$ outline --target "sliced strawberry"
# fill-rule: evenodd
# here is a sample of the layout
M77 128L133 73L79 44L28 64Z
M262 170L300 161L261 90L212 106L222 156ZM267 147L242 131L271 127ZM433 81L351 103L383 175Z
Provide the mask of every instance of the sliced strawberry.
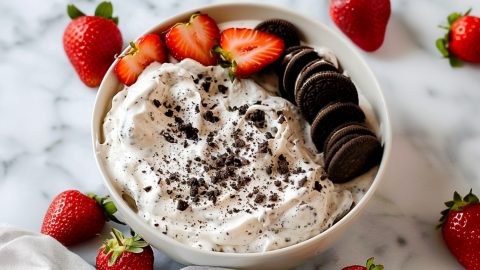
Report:
M243 78L247 77L257 72L278 59L283 52L284 48L284 41L280 38L272 34L252 29L240 28L228 28L221 33L220 42L220 49L218 47L214 50L219 51L224 61L230 66L230 75Z
M213 47L218 44L218 40L220 36L220 32L216 23L212 18L205 14L195 13L190 18L189 22L185 23L178 23L169 29L165 37L165 43L174 58L180 61L186 58L191 58L199 62L204 65L215 65L217 56L215 53L210 53Z
M155 61L162 63L166 61L166 54L164 45L159 35L155 34L148 34L138 39L135 43L130 42L130 48L124 56L119 61L116 65L114 71L121 82L128 86L134 83L145 68L150 64Z

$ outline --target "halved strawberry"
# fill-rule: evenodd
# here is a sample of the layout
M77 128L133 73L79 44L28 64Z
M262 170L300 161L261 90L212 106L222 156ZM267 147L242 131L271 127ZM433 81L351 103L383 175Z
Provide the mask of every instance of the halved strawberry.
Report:
M166 56L165 47L159 35L155 34L147 34L138 39L136 42L130 42L130 48L121 58L114 68L115 73L121 82L128 86L134 83L145 68L154 61L162 63L166 61Z
M217 54L211 52L213 47L218 44L218 40L220 36L220 31L216 23L212 18L205 14L195 13L190 18L189 22L185 23L178 23L169 29L165 37L165 43L174 58L180 61L186 58L191 58L199 62L204 65L212 65L216 64Z
M280 38L272 34L252 29L242 28L228 28L221 33L220 42L220 47L216 46L215 51L219 52L226 65L230 67L230 75L232 79L234 76L242 78L248 77L254 73L255 73L277 60L283 52L284 48L284 41Z

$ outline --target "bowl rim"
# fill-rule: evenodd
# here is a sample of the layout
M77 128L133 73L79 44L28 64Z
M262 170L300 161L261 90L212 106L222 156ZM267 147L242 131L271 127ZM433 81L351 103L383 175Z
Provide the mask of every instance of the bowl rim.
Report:
M312 24L315 28L319 27L328 32L346 46L346 47L357 59L372 80L372 84L378 89L378 98L381 105L380 111L384 112L382 125L383 153L382 159L371 185L366 192L357 205L338 221L324 231L308 239L292 245L278 249L261 252L249 253L229 253L198 249L176 240L157 231L131 209L121 196L116 190L109 178L100 160L98 153L98 140L104 117L107 112L103 112L108 104L100 104L99 101L108 83L108 78L113 72L114 67L118 60L114 61L103 78L98 90L95 100L92 116L91 130L94 156L97 167L102 177L104 184L117 207L123 215L125 219L134 219L139 226L168 244L177 246L198 254L228 259L271 257L284 254L303 247L313 242L319 241L348 225L350 221L360 214L365 207L372 198L379 185L384 177L387 165L391 155L392 143L392 132L391 119L383 92L377 80L370 67L358 51L348 39L321 22L301 13L291 10L279 5L254 2L250 1L243 1L241 2L235 2L219 3L199 6L179 13L164 19L154 25L137 37L138 38L148 33L157 32L158 29L163 28L171 21L178 21L189 16L194 12L212 9L231 9L235 10L235 7L250 8L258 8L267 9L273 12L278 11L296 16ZM97 115L101 114L99 121L95 121ZM124 221L128 224L134 222Z

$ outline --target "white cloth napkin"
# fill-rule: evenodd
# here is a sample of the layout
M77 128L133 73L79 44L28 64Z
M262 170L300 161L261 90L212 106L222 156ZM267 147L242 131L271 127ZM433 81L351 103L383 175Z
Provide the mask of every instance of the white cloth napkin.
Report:
M66 248L52 237L37 233L34 233L4 225L0 225L0 270L24 270L28 269L35 270L62 270L67 269L90 270L96 269L90 265L80 257Z
M0 270L63 270L67 269L84 270L94 270L95 268L90 265L79 256L69 250L53 238L39 233L35 233L5 225L0 224ZM180 270L218 270L227 268L221 268L197 266L189 266Z

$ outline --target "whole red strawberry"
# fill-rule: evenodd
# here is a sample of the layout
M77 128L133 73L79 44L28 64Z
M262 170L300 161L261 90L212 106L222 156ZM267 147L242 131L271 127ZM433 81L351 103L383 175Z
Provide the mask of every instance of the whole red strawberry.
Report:
M128 269L143 270L153 270L154 258L152 249L140 236L136 235L126 239L119 230L112 228L112 233L113 238L108 240L104 244L99 250L96 260L96 270L124 270Z
M355 265L349 266L342 268L342 270L382 270L385 268L381 265L375 265L374 262L374 258L372 257L367 260L366 266Z
M437 47L445 58L449 58L450 64L454 67L462 66L462 60L467 62L476 63L480 63L480 17L470 16L471 9L463 14L457 13L453 13L448 16L448 20L449 26L441 26L448 31L446 35L435 42Z
M115 55L120 54L122 47L122 37L117 25L118 21L118 17L112 17L113 8L111 3L107 2L102 2L97 8L95 12L95 16L87 16L73 5L69 5L67 9L69 15L72 20L65 30L63 37L63 43L66 54L80 78L88 87L95 87L99 86L102 79L109 67L115 59Z
M112 215L117 211L112 201L106 201L108 197L101 198L93 194L85 195L76 190L68 190L59 194L51 203L47 211L42 224L41 232L51 236L66 246L79 243L89 239L100 233L104 225L106 220L111 220L121 223Z
M445 205L449 208L441 212L443 213L439 225L442 229L442 236L448 248L462 266L469 270L480 269L480 205L478 197L470 191L462 200L460 195L455 191L453 201L446 202Z
M332 19L339 28L345 34L359 47L366 51L375 51L382 45L391 12L390 0L331 0L330 5L330 15Z

